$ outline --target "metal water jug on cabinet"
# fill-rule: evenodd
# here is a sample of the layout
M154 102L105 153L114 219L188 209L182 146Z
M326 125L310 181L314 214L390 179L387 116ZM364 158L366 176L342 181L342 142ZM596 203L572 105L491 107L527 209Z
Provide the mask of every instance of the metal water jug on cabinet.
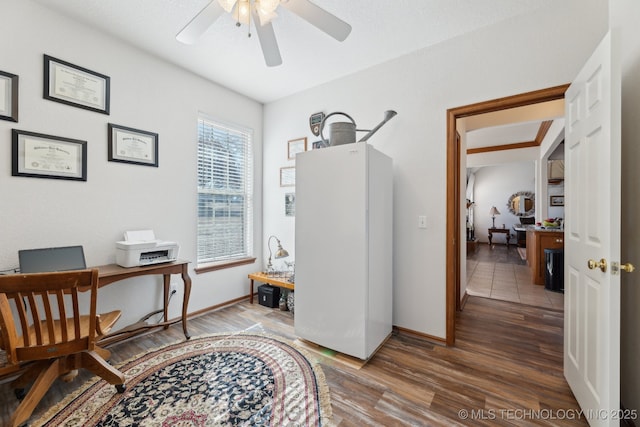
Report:
M320 128L320 136L325 144L332 146L347 144L356 142L356 132L358 131L369 132L357 142L365 142L387 122L398 113L392 110L389 110L384 112L384 120L371 130L357 129L355 121L352 117L345 113L341 112L332 112L323 118ZM351 122L335 122L327 124L329 128L329 139L327 140L324 136L323 132L327 119L335 115L341 115L347 117Z

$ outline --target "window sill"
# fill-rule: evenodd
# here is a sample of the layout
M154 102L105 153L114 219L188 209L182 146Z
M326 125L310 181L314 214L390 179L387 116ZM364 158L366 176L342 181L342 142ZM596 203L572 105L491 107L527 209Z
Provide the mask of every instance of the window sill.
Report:
M237 266L256 263L256 258L243 258L241 259L225 261L202 264L194 269L195 273L198 274L235 267Z

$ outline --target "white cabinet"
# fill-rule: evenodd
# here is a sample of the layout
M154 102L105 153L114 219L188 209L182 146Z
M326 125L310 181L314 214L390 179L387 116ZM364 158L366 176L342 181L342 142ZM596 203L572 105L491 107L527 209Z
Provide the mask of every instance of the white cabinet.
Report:
M354 143L299 153L296 158L296 226L295 241L296 263L295 304L295 332L299 337L336 351L362 359L368 359L390 334L392 327L392 245L393 183L391 159L366 143Z

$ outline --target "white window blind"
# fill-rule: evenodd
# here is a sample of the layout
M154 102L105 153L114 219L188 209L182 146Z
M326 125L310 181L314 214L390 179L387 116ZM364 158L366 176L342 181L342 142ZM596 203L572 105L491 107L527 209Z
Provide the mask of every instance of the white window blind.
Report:
M198 242L197 255L199 264L238 259L252 256L253 246L253 195L252 130L220 123L200 116L198 123Z

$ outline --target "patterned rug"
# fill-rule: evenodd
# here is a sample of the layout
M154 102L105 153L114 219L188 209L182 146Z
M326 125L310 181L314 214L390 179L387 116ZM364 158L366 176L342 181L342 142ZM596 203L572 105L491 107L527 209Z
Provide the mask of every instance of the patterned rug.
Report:
M117 393L114 386L100 380L87 383L30 426L155 426L159 427L242 426L324 426L332 424L329 391L320 366L311 362L301 352L285 342L273 337L249 334L226 334L197 338L164 347L138 356L117 366L126 376L126 391L122 395Z

